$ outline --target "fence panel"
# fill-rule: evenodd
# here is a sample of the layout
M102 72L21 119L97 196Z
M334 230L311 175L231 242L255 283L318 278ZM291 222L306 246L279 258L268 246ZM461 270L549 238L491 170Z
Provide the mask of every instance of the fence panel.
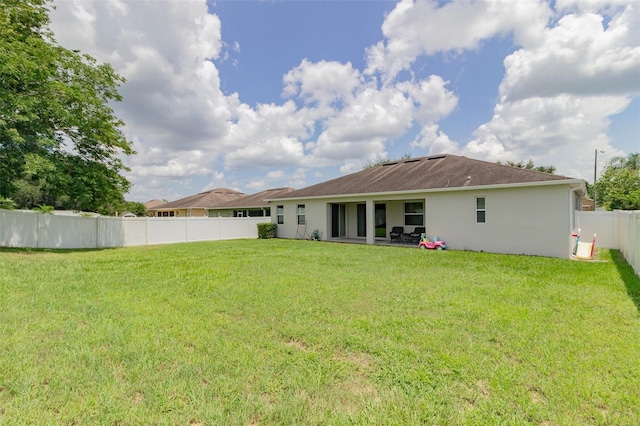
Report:
M136 246L151 244L164 244L193 241L209 241L225 239L257 238L257 223L269 221L266 217L252 218L134 218L88 217L37 214L33 212L0 210L0 247L47 248L94 248Z
M147 218L147 244L163 244L185 242L187 241L187 225L186 227L187 218Z
M0 210L0 246L7 247L15 247L38 248L38 215L27 212L4 210Z
M187 241L197 241L220 240L220 229L221 227L219 218L197 217L199 218L189 218L187 229Z
M599 211L594 212L590 211L583 211L581 212L576 212L576 225L581 231L581 240L590 242L594 234L597 234L596 247L617 249L620 247L619 234L617 231L617 212Z
M83 249L88 248L96 248L98 239L97 218L89 217L60 216L45 214L37 214L38 218L38 248L62 248L66 249L77 248Z
M635 271L636 275L640 276L640 211L619 211L619 219L620 250L625 258Z
M576 221L576 227L581 228L581 236L584 241L590 241L594 233L597 233L596 247L619 249L627 261L632 267L638 276L640 276L640 211L618 211L608 212L598 211L596 212L577 212Z

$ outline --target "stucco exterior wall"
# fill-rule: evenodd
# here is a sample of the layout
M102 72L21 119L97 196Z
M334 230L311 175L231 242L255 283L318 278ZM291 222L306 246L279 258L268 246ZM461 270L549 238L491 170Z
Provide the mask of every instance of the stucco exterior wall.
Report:
M330 239L331 213L330 202L346 204L347 238L357 238L357 205L371 201L386 204L386 240L390 239L389 232L393 226L404 226L406 232L412 232L415 225L404 225L404 202L425 201L424 225L430 238L437 236L446 241L450 249L481 251L500 253L537 255L566 258L570 256L571 247L572 207L568 185L548 185L535 187L500 188L439 192L429 192L407 195L373 195L357 198L288 201L274 202L272 206L272 222L276 222L276 205L283 205L285 225L278 225L277 237L282 238L295 238L297 230L297 204L305 204L308 234L318 228L323 240ZM486 223L476 223L476 197L484 197L486 202Z
M426 198L426 227L428 236L438 236L446 241L451 249L496 252L500 253L538 255L557 257L569 257L571 244L570 203L567 186L555 186L431 193ZM484 197L486 204L486 223L476 223L475 197Z
M320 233L323 240L327 239L327 229L329 217L326 201L310 200L302 200L298 201L274 202L271 206L271 221L277 224L277 206L282 205L284 208L284 225L277 225L277 237L291 239L295 238L298 231L297 219L297 207L300 203L305 205L306 227L306 233L311 234L316 228ZM300 231L304 231L304 226L300 226Z

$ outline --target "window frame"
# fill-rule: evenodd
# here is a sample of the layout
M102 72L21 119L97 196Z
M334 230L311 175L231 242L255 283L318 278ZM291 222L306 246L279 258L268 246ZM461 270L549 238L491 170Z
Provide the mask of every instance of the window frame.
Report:
M276 224L281 225L285 224L284 223L284 205L278 205L276 208Z
M486 201L486 196L474 196L475 219L475 224L486 224L486 214L487 210ZM479 205L479 200L482 200L482 209Z
M425 201L408 201L404 202L404 226L424 226L425 206ZM408 205L415 205L420 204L420 208L415 211L408 211ZM409 218L420 218L419 222L414 220L406 220Z
M300 225L306 225L306 205L304 204L299 204L298 203L296 212L297 214L297 224Z

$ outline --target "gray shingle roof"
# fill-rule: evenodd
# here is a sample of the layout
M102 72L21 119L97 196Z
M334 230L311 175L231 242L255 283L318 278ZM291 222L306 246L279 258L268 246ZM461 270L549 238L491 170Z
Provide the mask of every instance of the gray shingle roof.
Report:
M172 209L195 208L209 208L214 207L222 203L226 202L246 196L246 194L226 188L217 188L212 190L189 196L181 199L156 206L148 210L163 210Z
M256 194L244 196L215 206L216 209L223 208L255 208L268 207L269 203L265 200L269 199L286 197L286 195L296 190L294 188L287 187L281 188L269 189Z
M568 180L572 178L471 159L465 157L445 154L433 156L400 160L373 167L351 174L294 191L281 198L295 198L395 192L482 186Z

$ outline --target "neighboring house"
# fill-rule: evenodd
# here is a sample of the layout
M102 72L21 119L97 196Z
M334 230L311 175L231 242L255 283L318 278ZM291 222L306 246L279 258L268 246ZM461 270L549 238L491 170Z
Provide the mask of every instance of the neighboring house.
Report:
M190 196L174 201L166 203L147 209L153 216L162 217L204 217L208 216L208 210L220 204L246 196L246 194L226 188L218 188Z
M453 155L439 155L390 162L292 192L283 197L270 199L272 220L278 226L277 235L283 238L295 238L312 234L316 229L322 240L358 239L369 244L379 241L390 241L389 233L394 226L401 226L407 234L424 225L428 236L439 236L452 249L563 257L570 257L572 242L571 235L575 222L575 211L581 209L581 197L586 194L585 181L562 176L475 160Z
M273 198L281 198L294 191L294 188L286 187L284 188L269 189L256 194L244 196L218 205L208 210L209 217L271 217L271 207L267 200Z
M582 210L585 211L593 211L595 210L594 205L594 200L590 198L589 198L585 195L582 199Z

